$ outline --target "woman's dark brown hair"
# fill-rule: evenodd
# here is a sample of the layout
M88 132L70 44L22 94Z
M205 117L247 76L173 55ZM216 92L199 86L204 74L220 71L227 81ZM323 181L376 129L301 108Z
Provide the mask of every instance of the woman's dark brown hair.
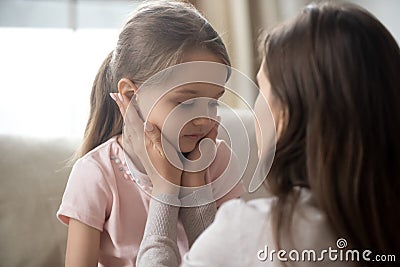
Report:
M92 87L90 103L90 113L81 147L73 158L72 162L110 138L122 132L123 120L118 107L110 97L108 93L117 92L118 81L123 78L128 78L138 86L160 71L181 62L184 53L194 49L205 49L213 53L229 66L230 62L226 48L219 35L205 18L189 3L177 1L147 1L138 8L131 16L120 33L116 48L107 56L99 70Z
M357 5L325 3L307 6L299 16L292 21L273 30L265 39L265 72L270 81L272 93L283 107L283 131L277 143L275 159L268 178L268 185L278 198L274 211L274 222L278 241L285 227L290 225L290 219L296 200L295 185L309 186L317 204L326 214L332 228L337 235L346 239L352 248L367 249L380 254L398 253L400 249L400 213L397 206L400 201L400 47L385 27L371 14Z

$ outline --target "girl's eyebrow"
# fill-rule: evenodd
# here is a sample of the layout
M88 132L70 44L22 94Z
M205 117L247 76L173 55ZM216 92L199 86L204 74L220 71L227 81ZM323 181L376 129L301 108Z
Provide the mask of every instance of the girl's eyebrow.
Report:
M188 94L197 95L199 94L198 90L188 89L182 89L184 90L175 91L175 93L182 94ZM220 97L225 93L225 89L223 88L215 94L215 97Z
M198 93L196 92L198 91L189 89L185 89L183 90L175 91L175 93L184 94L191 94L195 95Z

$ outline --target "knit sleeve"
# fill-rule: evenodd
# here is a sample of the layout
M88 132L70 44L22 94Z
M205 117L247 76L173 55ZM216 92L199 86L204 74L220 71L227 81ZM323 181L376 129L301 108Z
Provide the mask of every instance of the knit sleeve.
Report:
M179 266L181 260L179 250L177 244L177 225L179 208L180 202L177 197L168 195L157 196L157 199L151 198L149 206L149 210L143 238L139 248L136 264L139 267L156 266L163 267L163 266L167 267ZM166 203L172 203L175 205L168 204Z
M185 230L189 244L190 248L194 242L201 233L214 221L215 215L217 210L216 203L213 199L212 193L210 187L205 187L186 196L181 200L184 207L180 208L179 215ZM209 203L205 204L199 205L199 203Z
M201 191L196 191L180 200L176 196L166 195L159 196L150 200L149 211L144 234L139 250L136 263L138 267L157 266L179 266L181 260L177 244L177 229L178 213L181 219L188 237L190 246L204 230L213 222L216 211L216 205L214 201L208 204L200 206L178 208L182 203L187 204L193 204L201 198L204 202L204 198L211 199L212 195L209 188Z

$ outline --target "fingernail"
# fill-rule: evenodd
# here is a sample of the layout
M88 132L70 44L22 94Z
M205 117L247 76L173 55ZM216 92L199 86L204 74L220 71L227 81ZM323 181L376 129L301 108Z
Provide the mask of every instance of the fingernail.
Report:
M115 101L116 101L116 97L114 93L111 93L109 94L111 98Z
M118 93L118 97L121 102L123 102L123 97L121 93Z
M145 124L145 130L149 132L153 131L154 127L153 126L150 122L146 121Z

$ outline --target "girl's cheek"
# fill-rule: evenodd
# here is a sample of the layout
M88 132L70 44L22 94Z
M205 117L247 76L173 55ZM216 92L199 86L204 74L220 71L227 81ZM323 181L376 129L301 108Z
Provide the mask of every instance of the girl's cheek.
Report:
M210 118L216 119L218 114L218 109L217 107L213 107L210 112Z
M151 122L157 124L161 130L160 126L161 127L162 126L164 122L167 118L171 111L173 107L170 105L166 104L162 102L158 102L160 103L155 104L150 112L149 117L148 117Z

